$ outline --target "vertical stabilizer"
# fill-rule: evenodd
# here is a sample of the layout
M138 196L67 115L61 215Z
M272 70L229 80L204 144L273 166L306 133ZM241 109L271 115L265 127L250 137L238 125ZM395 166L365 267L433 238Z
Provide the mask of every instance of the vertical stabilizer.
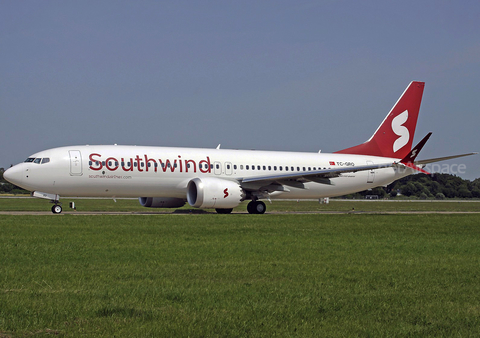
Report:
M370 139L364 143L353 147L337 151L337 153L354 154L378 156L396 158L402 159L409 154L411 149L425 83L415 81L410 83L402 95Z

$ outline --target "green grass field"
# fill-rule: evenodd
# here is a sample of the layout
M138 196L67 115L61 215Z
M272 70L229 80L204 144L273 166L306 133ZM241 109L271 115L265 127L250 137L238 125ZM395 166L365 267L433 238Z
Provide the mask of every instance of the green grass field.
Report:
M292 337L471 337L480 336L480 239L479 216L475 214L435 215L314 214L226 215L209 214L113 215L62 215L0 216L0 337L24 337L54 335L70 337L83 336L108 337L268 337L273 336ZM287 210L298 208L296 202L284 203Z

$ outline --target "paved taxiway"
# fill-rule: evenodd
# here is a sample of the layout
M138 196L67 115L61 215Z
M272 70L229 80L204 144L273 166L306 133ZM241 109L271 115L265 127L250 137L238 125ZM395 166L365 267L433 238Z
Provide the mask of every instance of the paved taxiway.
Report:
M188 211L190 210L183 210L180 212L107 212L101 211L85 212L79 211L77 212L73 211L63 212L60 214L54 214L49 211L1 211L0 215L33 215L52 216L75 215L79 216L94 215L187 215L218 214L215 212L198 212L198 210ZM288 212L274 212L266 212L265 215L279 215L302 214L375 214L379 215L398 214L480 214L480 211L310 211ZM235 212L231 215L240 214L248 214L246 211L244 212Z

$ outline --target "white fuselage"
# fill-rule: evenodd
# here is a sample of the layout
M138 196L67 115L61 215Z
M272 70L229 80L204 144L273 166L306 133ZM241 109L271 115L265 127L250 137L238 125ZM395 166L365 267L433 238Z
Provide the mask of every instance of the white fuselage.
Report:
M267 176L332 168L341 168L397 161L400 159L371 156L328 153L317 153L216 149L157 147L138 146L101 145L97 146L75 146L50 149L31 155L32 162L24 162L9 169L9 177L15 177L15 184L28 190L68 196L109 197L170 197L186 199L187 186L190 180L197 178L214 177L238 182L245 178ZM389 184L393 181L413 173L413 169L400 171L394 167L373 170L343 173L338 177L331 178L329 183L305 182L302 187L297 187L293 184L283 191L273 191L268 197L283 199L301 199L339 196ZM259 188L252 182L252 189ZM39 159L49 159L42 163Z

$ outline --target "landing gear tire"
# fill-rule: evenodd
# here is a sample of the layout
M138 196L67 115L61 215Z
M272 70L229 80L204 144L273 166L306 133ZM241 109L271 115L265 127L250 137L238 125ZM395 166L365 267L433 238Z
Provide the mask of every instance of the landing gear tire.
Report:
M60 214L62 211L62 207L59 205L53 205L51 209L52 213L56 214Z
M218 208L216 209L215 209L218 214L230 214L233 210L233 208L223 209Z
M252 201L248 203L247 207L247 211L251 214L264 214L266 210L266 206L264 202L260 201Z

